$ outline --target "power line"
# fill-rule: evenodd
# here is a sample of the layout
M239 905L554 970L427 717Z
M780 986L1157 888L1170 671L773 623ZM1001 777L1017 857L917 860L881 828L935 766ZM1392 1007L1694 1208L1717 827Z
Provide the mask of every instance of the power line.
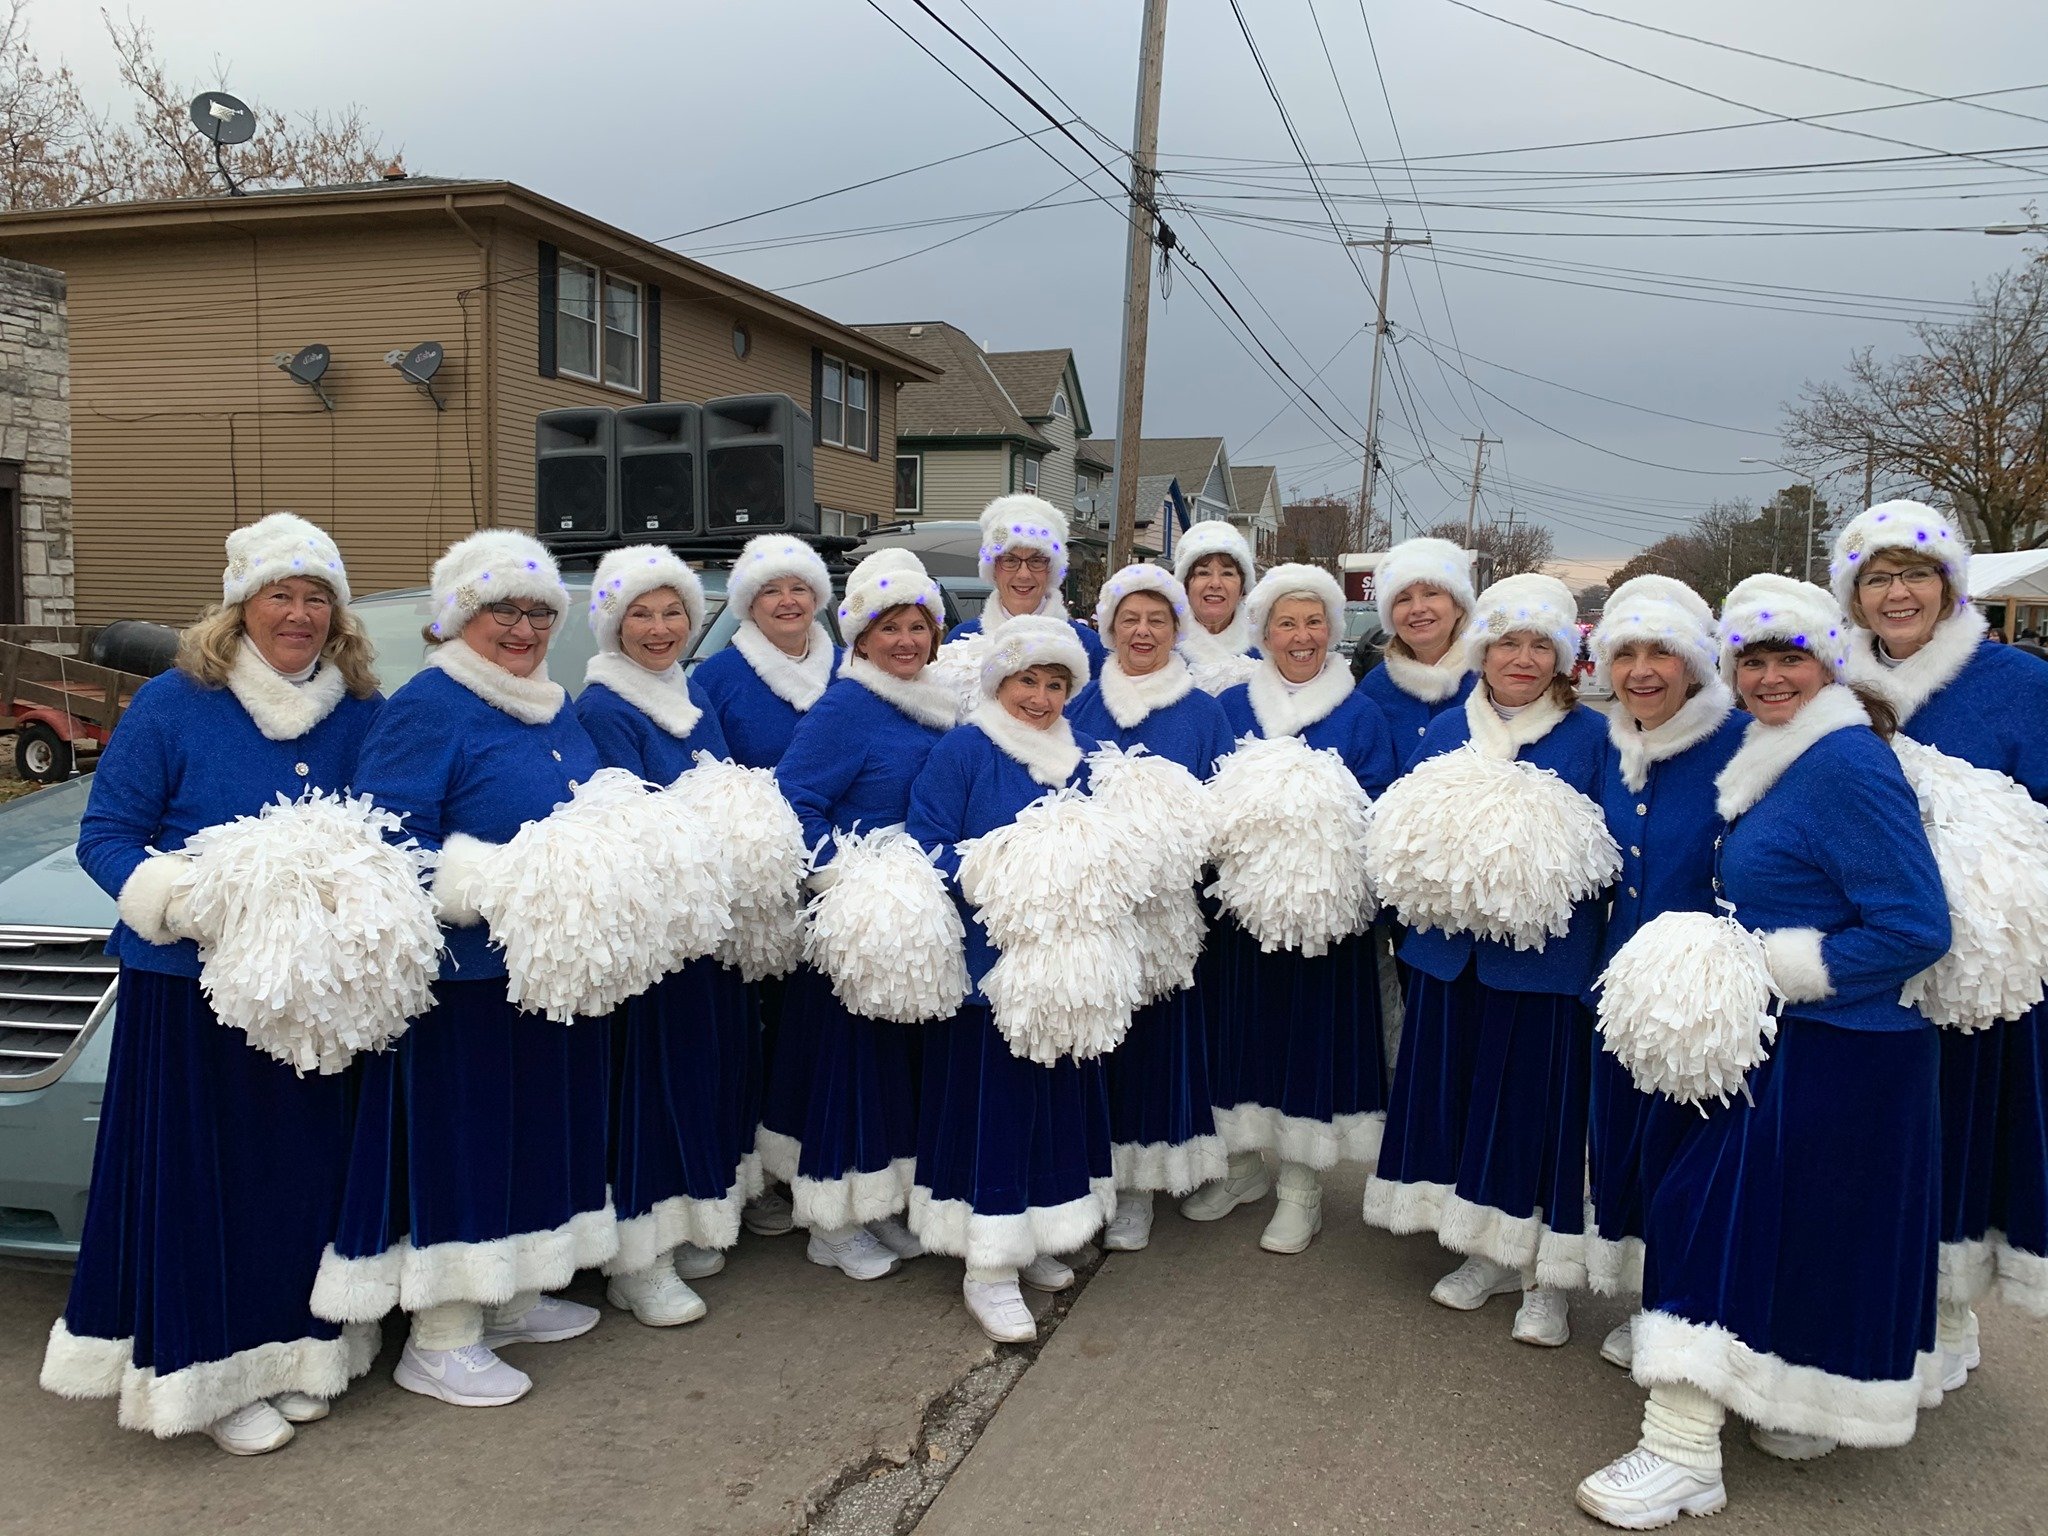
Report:
M1032 203L998 214L984 222L916 250L831 275L782 286L773 291L787 293L870 272L905 261L968 238L1048 203L1051 199L1075 185L1082 183L1085 173L1072 173L1068 181L1050 191Z

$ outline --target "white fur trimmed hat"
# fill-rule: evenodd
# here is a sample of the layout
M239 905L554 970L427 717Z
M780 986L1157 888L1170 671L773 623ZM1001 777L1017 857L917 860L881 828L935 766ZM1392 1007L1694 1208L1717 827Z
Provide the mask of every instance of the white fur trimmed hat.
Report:
M1622 583L1608 596L1599 622L1589 640L1598 686L1611 689L1612 656L1622 645L1634 642L1652 642L1684 661L1691 677L1703 687L1718 675L1719 633L1711 607L1692 588L1670 577L1649 573Z
M912 603L925 609L941 638L945 629L945 612L941 590L914 554L903 548L886 548L864 558L848 577L845 596L837 610L842 638L849 652L869 624L890 608Z
M703 625L706 605L702 582L688 564L661 545L635 545L612 551L603 558L594 575L588 619L600 652L612 653L620 651L619 634L624 615L637 598L663 588L672 588L685 606L692 640Z
M1404 590L1419 583L1435 587L1450 595L1468 617L1473 613L1476 601L1471 579L1472 553L1445 539L1418 536L1397 544L1380 560L1374 572L1375 600L1382 626L1387 634L1394 634L1392 602Z
M1050 587L1056 591L1066 579L1069 562L1067 518L1057 507L1037 495L1019 493L1000 496L986 506L980 517L979 573L983 580L994 581L994 562L1003 553L1016 550L1044 552L1051 564Z
M1871 507L1850 521L1836 539L1829 566L1833 594L1845 613L1851 610L1856 581L1863 566L1874 556L1887 551L1923 556L1946 573L1958 611L1967 606L1969 541L1956 525L1932 507L1911 500L1896 500Z
M1836 681L1845 674L1850 625L1831 593L1815 585L1770 572L1755 574L1738 583L1723 602L1720 624L1720 669L1723 679L1733 686L1736 656L1746 644L1767 640L1784 642L1808 651L1827 666Z
M1482 665L1486 649L1494 642L1518 631L1533 631L1551 640L1555 651L1554 666L1557 675L1568 676L1576 664L1581 637L1578 629L1576 600L1561 579L1535 572L1526 572L1500 579L1477 595L1465 636L1466 651L1475 670Z
M1304 596L1320 599L1326 611L1332 645L1343 636L1345 595L1336 579L1319 566L1295 563L1285 563L1271 568L1260 579L1247 600L1247 616L1255 644L1263 645L1266 624L1273 609L1282 598Z
M727 585L727 603L746 621L758 592L770 581L793 576L802 580L814 591L817 611L822 612L832 605L831 579L822 557L804 540L785 534L761 534L748 540L733 563Z
M1176 542L1173 554L1173 575L1184 585L1191 570L1204 558L1220 554L1233 559L1241 573L1244 593L1250 593L1258 578L1253 553L1242 532L1224 518L1210 518L1195 522Z
M1073 677L1071 692L1076 694L1090 679L1089 659L1070 621L1046 615L1023 615L1007 618L991 636L980 668L980 684L983 695L992 699L1004 679L1033 666L1051 664L1064 666Z
M1185 588L1175 575L1155 564L1135 563L1116 572L1105 581L1099 591L1095 617L1097 631L1107 645L1118 607L1124 599L1138 592L1154 593L1166 600L1174 612L1176 645L1190 637L1194 621Z
M495 602L518 599L550 604L559 615L568 613L570 601L553 557L533 536L507 529L484 529L457 541L434 565L430 581L434 617L428 629L442 640L453 639L480 609Z
M267 515L255 523L231 531L224 548L228 560L222 579L223 603L240 604L270 583L301 577L319 580L332 589L337 600L345 606L352 600L344 565L334 540L323 529L292 513L280 511Z

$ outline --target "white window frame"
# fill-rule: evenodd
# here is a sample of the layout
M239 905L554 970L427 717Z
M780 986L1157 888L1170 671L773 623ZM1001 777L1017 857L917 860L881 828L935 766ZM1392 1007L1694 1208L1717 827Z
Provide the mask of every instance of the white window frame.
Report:
M1052 401L1052 414L1056 417L1070 420L1071 412L1065 390L1062 388L1057 390Z
M922 490L922 460L919 454L897 454L896 459L897 491L895 511L915 514L921 512ZM914 466L913 499L905 505L900 491L902 468L906 461Z
M644 393L645 357L645 284L610 272L602 272L599 299L600 320L599 365L605 387L637 395ZM612 334L632 337L632 375L630 379L614 379L610 377L606 342ZM628 310L632 324L632 330L612 325L610 293L613 288L630 290Z
M874 371L833 354L822 354L820 377L820 442L863 454L869 453L875 427ZM855 408L851 401L857 380L862 401L859 409L864 429L857 441L848 430L849 419ZM827 404L838 405L839 427L837 436L825 425L823 407ZM839 394L831 393L836 371Z
M565 255L558 257L556 311L556 374L624 394L645 395L645 284L608 270L593 262ZM633 336L633 376L630 382L607 379L605 341L608 333ZM563 322L590 327L592 371L585 371L564 363ZM591 314L573 313L563 302L560 274L572 270L589 276L591 284ZM631 289L632 331L608 324L607 290L613 287Z
M1027 494L1038 494L1041 478L1041 461L1037 456L1027 453L1020 456L1022 461L1020 472L1020 489Z

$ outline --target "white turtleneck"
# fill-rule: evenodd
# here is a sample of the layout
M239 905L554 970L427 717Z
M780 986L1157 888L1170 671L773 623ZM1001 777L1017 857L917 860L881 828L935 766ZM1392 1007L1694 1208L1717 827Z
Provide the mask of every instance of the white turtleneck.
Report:
M243 646L277 676L290 683L301 686L310 681L321 663L318 655L302 669L294 672L286 672L272 664L257 645L245 634L243 638Z
M1519 715L1529 708L1528 704L1513 706L1504 705L1492 697L1489 692L1488 700L1495 713L1503 720L1512 719Z

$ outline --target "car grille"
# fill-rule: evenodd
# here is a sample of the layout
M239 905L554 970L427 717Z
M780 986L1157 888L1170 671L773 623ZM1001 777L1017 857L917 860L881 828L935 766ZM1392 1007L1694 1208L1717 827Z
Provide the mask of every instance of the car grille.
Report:
M37 1089L59 1079L111 1008L118 975L118 960L105 952L106 933L92 930L36 930L11 927L0 930L0 1091L15 1092Z

